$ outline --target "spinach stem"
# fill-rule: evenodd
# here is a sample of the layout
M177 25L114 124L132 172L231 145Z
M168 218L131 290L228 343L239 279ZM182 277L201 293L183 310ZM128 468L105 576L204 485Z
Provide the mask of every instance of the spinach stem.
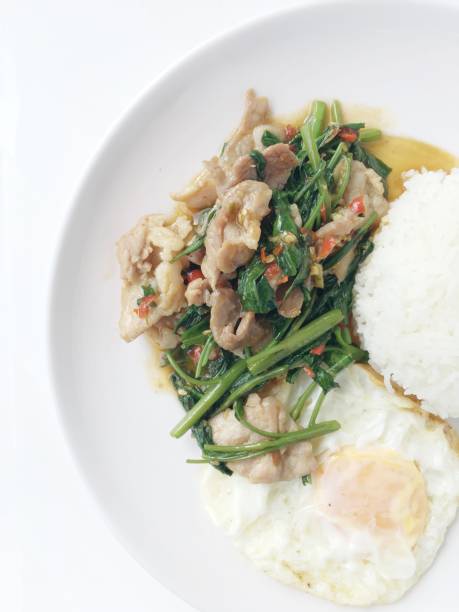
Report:
M344 142L340 142L332 156L329 161L327 165L327 171L333 174L333 172L344 154L347 150L347 146Z
M363 128L359 130L359 138L360 142L364 142L366 143L374 141L380 139L382 136L382 130L375 128Z
M173 263L179 260L183 257L192 253L200 249L204 244L205 236L200 236L194 240L190 245L173 257L169 262Z
M201 419L232 385L243 372L247 369L246 360L240 359L223 375L218 379L214 379L210 382L212 386L208 390L202 398L187 412L176 426L170 432L171 436L178 438L182 436Z
M196 378L200 378L202 371L207 364L212 350L216 345L212 335L209 335L205 343L196 366L195 375Z
M304 145L307 151L310 162L314 171L318 172L321 162L319 151L317 146L316 139L321 130L326 109L326 105L320 101L315 101L312 106L312 110L310 115L306 120L300 130ZM331 201L325 177L321 176L318 179L319 192L323 202L322 202L326 212L326 218L329 219L331 211Z
M326 112L326 105L323 101L315 100L312 104L310 116L308 117L307 121L309 121L312 127L312 135L314 139L317 139L322 131L324 121Z
M311 230L315 227L316 221L320 218L320 214L324 201L323 196L319 193L316 203L312 209L308 218L304 226L306 229Z
M298 421L301 417L305 407L307 401L310 397L318 385L314 380L308 386L305 391L301 394L293 406L290 411L290 415L294 421Z
M343 314L339 309L334 309L321 316L279 342L275 345L266 348L247 360L247 367L252 374L258 374L271 367L276 363L288 356L300 348L316 339L340 323L343 319Z
M334 421L323 422L304 429L286 433L282 436L272 440L264 440L259 442L243 445L231 445L227 446L211 444L205 444L204 447L203 459L213 461L237 461L257 456L279 450L291 444L319 437L338 430L340 426L339 422Z
M256 375L260 374L305 345L313 341L335 326L343 320L343 313L336 308L323 315L281 341L276 345L263 350L259 353L247 359L239 359L221 378L203 382L211 386L204 395L170 432L173 437L180 437L201 419L237 380L242 373L249 369L252 374ZM185 374L184 380L191 384L202 385L202 380L195 379L186 374L181 368L177 369L173 364L178 366L168 351L167 356L169 361L179 375ZM280 371L284 372L288 370L285 365L265 374L270 378L277 376ZM232 397L232 402L240 396Z
M181 377L184 381L193 386L197 386L201 387L214 385L219 379L214 378L209 380L202 379L198 379L191 376L186 372L181 367L172 355L171 351L166 351L165 354L167 360L176 373Z
M350 178L351 174L352 162L352 155L345 155L343 159L344 159L344 167L341 173L337 188L335 192L332 196L332 205L336 206L342 198L348 185Z
M305 181L305 183L301 189L296 193L293 199L295 203L299 202L306 192L311 188L324 172L324 167L322 163L317 171Z
M237 400L244 395L245 395L254 388L270 380L281 376L287 373L291 366L287 365L283 365L253 377L234 389L227 398L221 405L218 410L219 412L231 406Z
M341 104L338 100L334 100L331 105L330 111L332 123L341 124L343 123L343 116Z
M308 427L308 428L314 426L316 422L320 409L324 401L325 397L325 392L322 390L319 395L309 420Z
M316 298L316 293L313 291L311 299L308 305L304 309L302 313L293 321L291 328L291 332L295 332L300 329L311 312Z
M269 432L261 429L257 427L248 421L245 416L243 400L240 397L234 404L234 413L237 419L242 424L248 429L266 438L271 439L282 437L285 435L285 432Z

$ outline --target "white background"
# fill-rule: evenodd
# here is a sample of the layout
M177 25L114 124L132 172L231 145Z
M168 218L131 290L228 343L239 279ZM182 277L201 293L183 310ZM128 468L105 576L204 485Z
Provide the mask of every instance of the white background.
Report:
M58 421L52 391L49 384L46 345L47 297L56 245L74 193L86 166L108 130L133 99L170 65L195 46L225 30L257 16L299 3L279 0L167 0L160 2L149 0L0 0L1 91L0 136L2 155L0 244L2 248L1 278L8 280L1 293L3 347L9 337L11 355L0 366L9 376L0 386L4 399L1 405L11 407L0 429L0 475L2 486L0 509L0 610L7 612L137 612L156 610L182 612L192 609L160 586L129 556L108 530L70 455ZM18 563L23 583L18 582ZM11 456L18 458L12 467Z

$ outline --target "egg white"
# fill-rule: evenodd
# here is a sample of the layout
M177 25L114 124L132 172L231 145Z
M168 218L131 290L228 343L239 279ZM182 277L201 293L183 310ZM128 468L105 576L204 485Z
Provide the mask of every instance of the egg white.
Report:
M392 602L400 598L420 577L433 561L450 524L454 519L459 501L459 447L457 435L441 420L422 411L410 399L390 393L360 366L351 366L338 379L340 387L330 392L320 414L320 420L337 419L341 424L341 429L316 441L314 447L320 467L332 456L346 448L381 450L382 454L391 448L403 460L413 461L422 474L428 499L427 522L413 548L403 537L374 532L335 520L318 508L316 494L320 478L313 473L311 485L303 485L300 480L263 485L255 485L236 475L228 477L209 467L205 469L202 487L204 504L214 522L229 534L238 548L259 568L280 581L341 604L363 605Z

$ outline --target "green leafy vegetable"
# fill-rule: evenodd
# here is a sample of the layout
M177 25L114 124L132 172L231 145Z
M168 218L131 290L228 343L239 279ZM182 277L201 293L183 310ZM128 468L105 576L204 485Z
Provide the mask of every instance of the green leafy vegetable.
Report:
M279 138L269 130L265 130L263 134L261 139L262 143L265 147L269 147L270 146L281 142Z
M181 329L184 328L188 330L197 324L209 319L210 315L210 311L208 307L203 305L201 306L191 305L185 312L177 321L175 325L174 331L176 332Z
M266 164L266 160L261 152L257 150L252 150L249 155L255 163L257 174L258 180L264 180L264 173Z
M244 310L261 314L268 313L276 307L274 292L268 281L264 275L266 267L258 257L254 257L248 266L242 269L239 275L237 290Z
M238 461L259 456L276 451L298 442L316 438L338 430L341 425L336 421L326 421L307 428L285 433L282 437L273 438L250 444L240 445L228 445L228 446L209 444L204 445L203 459L205 462L222 461ZM202 460L194 461L190 459L189 463L202 462Z
M214 207L201 211L198 222L198 230L196 238L192 242L192 243L172 258L171 263L178 261L183 257L192 253L198 250L204 246L206 232L209 224L216 212L216 208Z
M216 359L209 360L207 367L207 374L210 379L215 379L220 377L226 372L227 372L237 359L237 357L232 353L223 349L219 348L218 353Z
M171 381L176 391L179 400L186 412L190 411L197 399L192 389L183 383L182 379L176 374L172 374ZM206 444L213 444L212 430L207 421L208 420L203 420L192 428L192 433L199 447L203 450ZM231 475L232 472L224 463L220 462L212 465L219 471L226 475Z
M353 343L350 325L354 280L358 267L373 248L369 237L377 217L374 213L364 219L360 228L348 237L324 259L319 261L316 254L321 245L315 232L330 220L333 212L343 205L344 194L351 178L353 159L376 171L385 183L391 169L361 145L382 136L379 130L365 127L364 123L345 123L340 103L335 100L330 107L331 122L326 125L327 106L317 100L303 125L291 140L298 163L282 188L273 190L269 213L262 219L257 249L246 263L238 267L235 274L224 277L225 285L238 292L243 311L256 313L258 321L271 330L271 337L261 350L244 347L237 355L218 347L210 331L210 309L206 306L191 306L182 313L175 327L180 339L179 346L164 356L174 370L173 381L186 413L170 434L178 438L191 429L202 451L202 458L190 462L208 462L227 473L226 463L260 456L298 442L336 431L340 426L336 421L319 423L321 408L328 393L337 386L336 376L353 362L365 362L369 355ZM292 432L272 432L261 429L246 417L244 406L248 394L263 389L269 381L279 379L295 385L303 369L313 380L288 410L301 428ZM213 443L208 419L223 410L234 410L234 415L244 427L264 438L255 444L219 446ZM193 242L173 259L177 260L203 246L208 226L219 204L201 213ZM287 298L295 288L300 288L304 296L301 313L294 318L285 318L277 309L279 301ZM253 149L250 154L259 180L265 180L266 160L262 152ZM345 256L352 257L343 281L339 281L333 272L334 268ZM264 130L261 141L266 148L281 141L272 131ZM299 423L309 405L309 423L303 429ZM308 473L301 478L304 485L312 481Z
M156 294L154 288L150 285L145 285L147 286L142 285L142 289L144 297L145 297Z

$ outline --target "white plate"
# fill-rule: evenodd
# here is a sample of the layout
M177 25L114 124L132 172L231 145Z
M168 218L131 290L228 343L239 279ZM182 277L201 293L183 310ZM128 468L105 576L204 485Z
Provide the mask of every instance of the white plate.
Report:
M112 525L128 550L161 582L203 612L259 610L269 611L336 610L335 606L283 586L256 572L212 525L199 505L197 468L183 462L198 452L190 439L172 440L167 433L181 416L181 408L171 395L154 392L149 376L149 351L143 340L127 345L118 338L117 327L120 288L113 243L145 213L169 209L168 193L182 186L204 160L217 152L240 115L244 90L251 86L271 99L275 112L293 112L314 97L331 98L383 108L394 117L394 131L418 137L457 152L457 124L459 93L459 11L439 4L376 3L322 4L300 8L255 22L202 47L154 84L124 117L96 157L77 196L65 230L56 271L51 304L51 348L58 399L63 422L78 462ZM451 609L457 598L457 569L458 531L455 527L432 570L393 610Z

